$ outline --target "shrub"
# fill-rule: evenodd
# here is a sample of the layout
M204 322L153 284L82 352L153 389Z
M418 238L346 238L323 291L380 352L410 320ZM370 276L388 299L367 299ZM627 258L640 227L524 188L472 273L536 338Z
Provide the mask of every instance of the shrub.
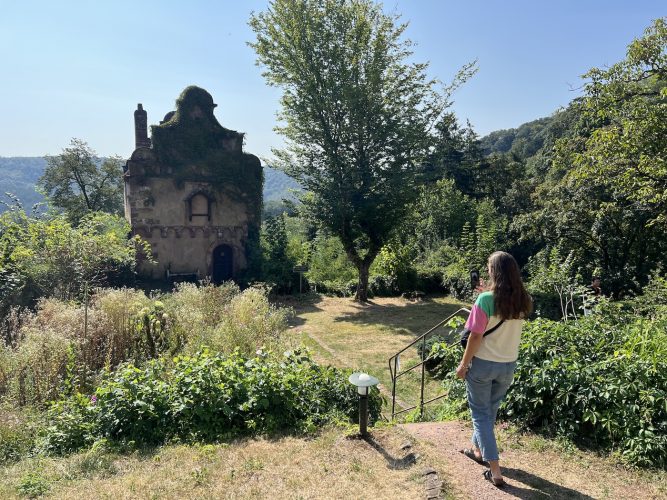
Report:
M181 335L189 336L190 332L195 332L209 329L214 327L220 323L226 314L225 308L240 291L239 287L233 282L227 282L217 286L207 282L202 282L199 286L191 283L177 283L175 292L163 298L167 311L174 316L175 327Z
M369 296L378 296L382 297L391 296L396 296L400 294L402 290L396 277L384 275L374 275L369 278L368 288ZM412 291L413 287L408 287L404 290L410 289Z
M319 233L312 243L309 265L309 271L305 274L310 283L317 284L317 291L328 293L345 294L349 283L356 283L358 275L357 271L353 264L349 261L342 244L337 237L327 235L323 233Z
M214 440L241 433L307 429L314 425L320 425L337 415L356 416L358 396L347 380L348 373L329 367L320 367L304 352L287 352L282 359L275 359L263 352L252 358L243 357L237 352L230 355L216 354L204 350L192 356L178 356L170 363L160 360L149 361L143 369L127 364L107 377L97 390L95 402L78 395L54 406L45 440L45 448L55 452L65 452L103 437L118 441L131 441L144 444L162 443L169 439L200 440ZM368 401L371 420L378 419L381 405L379 393L375 389Z
M33 448L35 440L35 436L38 425L35 417L31 416L4 408L0 408L0 465L10 462L17 461L29 453Z
M36 472L31 472L24 475L21 479L17 488L17 491L21 494L26 496L29 498L36 498L41 496L48 492L50 488L50 484L48 480Z
M209 327L205 326L199 331L193 331L189 340L188 352L195 352L205 345L216 351L230 353L236 350L247 357L253 355L258 348L275 349L282 347L283 343L283 334L287 327L287 320L290 313L288 309L275 307L269 304L265 291L255 288L250 288L230 298L227 304L219 306L219 320Z
M577 322L557 322L541 319L525 324L514 382L501 409L501 416L533 428L542 428L585 444L619 452L624 459L635 465L667 467L667 319L648 319L620 312L609 306L602 313L582 318ZM465 404L463 385L452 374L461 357L461 347L436 344L431 352L442 361L438 369L452 398L459 397L458 405Z
M667 277L660 276L656 273L650 280L644 289L642 295L628 301L628 303L636 313L656 319L663 318L667 318Z
M12 287L0 286L0 312L4 313L11 305L32 306L37 298L52 297L64 300L81 299L91 287L113 284L132 279L138 249L146 249L146 245L137 238L128 239L129 225L123 218L100 212L88 213L75 228L64 215L34 216L28 215L22 210L11 210L0 215L0 246L1 250L0 268L10 281Z
M108 375L96 392L94 401L88 402L87 411L73 417L82 419L79 427L92 424L100 436L142 443L160 443L170 431L169 428L173 425L169 413L170 407L169 402L171 389L164 376L167 371L165 363L161 360L150 360L142 369L131 364L125 365ZM93 421L90 417L97 417Z
M151 301L142 291L125 288L118 289L97 289L91 299L91 310L98 310L106 316L108 327L105 345L105 353L104 366L114 367L131 358L134 349L136 330L136 318L143 309L151 307Z
M417 273L413 267L415 255L411 245L403 245L399 240L394 239L381 249L371 267L371 281L376 277L381 279L376 285L377 293L374 295L388 296L399 295L400 293L414 291L417 284ZM372 286L369 280L369 288Z
M442 284L449 294L458 299L470 298L473 293L472 285L470 279L470 267L466 264L465 260L458 260L445 267L442 272Z
M46 418L48 425L44 428L38 441L37 447L41 452L62 454L71 452L93 444L96 424L97 408L91 397L77 393L69 398L53 403L46 413Z

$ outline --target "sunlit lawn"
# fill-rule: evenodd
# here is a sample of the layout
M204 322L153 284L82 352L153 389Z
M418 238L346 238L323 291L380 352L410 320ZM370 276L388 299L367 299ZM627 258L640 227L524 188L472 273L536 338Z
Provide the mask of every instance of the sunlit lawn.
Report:
M464 305L448 297L437 297L415 302L399 298L377 298L367 305L361 305L348 298L308 296L301 300L285 298L284 303L293 307L296 315L292 322L294 330L299 332L304 343L312 348L318 359L342 367L364 370L377 377L387 390L391 391L391 378L387 363L390 357L429 329ZM419 402L421 369L419 368L399 378L396 397L411 406ZM424 399L428 400L443 393L439 382L431 378L427 372ZM418 352L415 345L401 356L401 370L405 369L419 362ZM385 413L391 409L389 400ZM334 354L321 345L329 348Z

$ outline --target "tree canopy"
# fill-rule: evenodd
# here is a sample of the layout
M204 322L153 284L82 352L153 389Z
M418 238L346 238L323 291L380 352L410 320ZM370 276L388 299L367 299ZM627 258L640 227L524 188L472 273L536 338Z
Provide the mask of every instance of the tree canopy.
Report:
M281 168L300 183L308 192L301 199L311 217L340 238L348 257L359 270L358 300L366 300L369 267L399 222L404 218L416 196L420 173L434 140L434 127L449 104L448 94L474 72L474 64L464 67L449 87L440 89L437 82L426 75L427 64L409 62L411 42L402 38L406 25L398 22L398 17L385 14L380 6L368 0L274 0L265 11L251 16L250 25L256 35L256 41L252 43L269 84L280 87L283 91L279 116L283 123L278 129L287 139L286 149L275 152Z
M590 134L561 144L567 158L575 167L574 175L584 183L592 181L602 184L634 203L635 209L651 214L653 221L667 224L666 210L667 206L667 18L657 19L645 32L644 36L633 41L628 47L626 58L607 69L592 68L585 76L589 79L584 87L586 92L582 108L585 118L596 127Z
M59 155L46 157L47 166L37 185L55 208L65 211L71 221L76 222L82 219L89 212L101 211L119 215L123 213L123 192L122 159L117 156L101 160L85 141L73 138L69 146Z

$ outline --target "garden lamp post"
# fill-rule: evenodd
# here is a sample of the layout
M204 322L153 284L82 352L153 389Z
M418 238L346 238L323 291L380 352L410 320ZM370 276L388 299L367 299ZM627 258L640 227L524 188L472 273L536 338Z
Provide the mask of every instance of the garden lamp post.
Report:
M365 373L353 373L349 378L350 383L357 387L357 391L360 396L359 405L359 417L360 435L363 437L367 435L368 411L368 400L369 388L378 384L378 379Z

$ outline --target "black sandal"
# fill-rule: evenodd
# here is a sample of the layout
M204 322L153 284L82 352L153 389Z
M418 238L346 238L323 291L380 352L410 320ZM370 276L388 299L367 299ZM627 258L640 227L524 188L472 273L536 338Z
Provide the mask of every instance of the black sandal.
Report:
M468 448L461 450L460 451L460 452L477 463L484 466L489 467L489 463L486 461L480 458L478 458L473 449L469 449Z
M484 478L489 481L495 486L498 488L503 488L506 484L506 482L501 478L495 478L492 473L491 470L486 470L483 474Z

